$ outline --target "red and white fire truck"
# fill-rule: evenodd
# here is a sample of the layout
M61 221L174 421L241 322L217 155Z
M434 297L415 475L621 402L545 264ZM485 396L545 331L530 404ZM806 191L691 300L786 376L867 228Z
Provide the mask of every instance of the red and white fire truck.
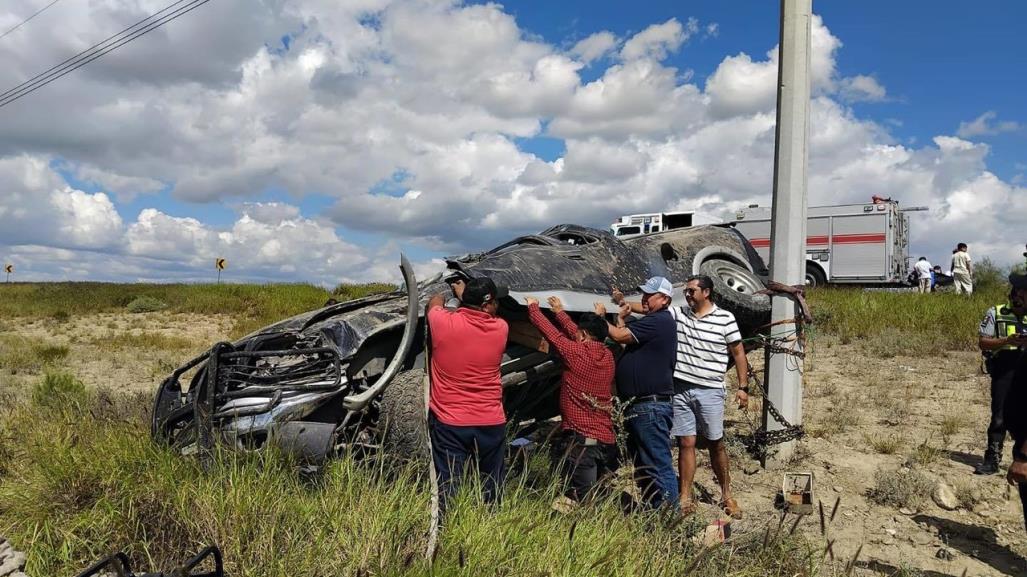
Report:
M900 209L897 201L876 197L869 203L814 207L808 207L806 250L806 284L812 286L832 283L869 284L899 284L905 282L909 271L909 212L927 210L925 206ZM749 239L751 244L769 266L769 255L771 224L771 208L752 205L738 211L732 224Z

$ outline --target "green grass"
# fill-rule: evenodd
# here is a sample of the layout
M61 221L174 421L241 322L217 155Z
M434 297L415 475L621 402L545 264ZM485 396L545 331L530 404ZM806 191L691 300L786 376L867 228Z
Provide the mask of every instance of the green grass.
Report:
M132 310L142 312L162 309L173 313L223 314L236 316L239 326L235 332L239 335L300 313L321 307L330 298L342 301L393 290L394 286L380 283L357 285L341 284L331 292L309 284L224 284L220 285L198 284L122 284L84 282L80 283L13 283L0 285L0 318L46 318L61 322L86 314L121 312Z
M873 355L881 357L930 355L952 350L977 350L977 328L987 308L1005 300L1005 287L999 286L975 293L970 297L947 292L922 295L912 292L867 291L856 288L826 288L809 291L809 302L815 318L814 330L816 335L833 335L839 337L842 343L862 342Z
M0 532L29 554L29 575L71 575L115 549L126 549L139 569L168 569L204 544L218 543L224 551L228 572L233 576L396 575L614 575L783 576L824 574L822 549L788 530L764 532L765 525L750 525L750 533L739 533L731 545L702 551L687 534L693 523L676 524L654 514L624 515L613 499L560 516L549 508L560 487L535 461L528 471L509 477L502 505L492 509L465 493L456 501L432 568L425 556L429 486L415 470L344 458L334 461L315 479L301 477L292 463L274 452L216 454L205 466L149 442L142 400L95 393L52 383L43 386L49 395L33 394L38 402L17 404L0 415L0 524ZM57 391L62 395L59 406L45 400Z

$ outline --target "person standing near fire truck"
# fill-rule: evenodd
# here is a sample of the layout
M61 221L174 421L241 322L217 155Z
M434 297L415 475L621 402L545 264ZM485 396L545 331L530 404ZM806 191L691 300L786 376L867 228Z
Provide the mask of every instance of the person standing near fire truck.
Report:
M964 243L959 243L952 257L951 264L951 268L956 294L966 293L969 296L973 291L973 270L972 261L968 252L968 246Z

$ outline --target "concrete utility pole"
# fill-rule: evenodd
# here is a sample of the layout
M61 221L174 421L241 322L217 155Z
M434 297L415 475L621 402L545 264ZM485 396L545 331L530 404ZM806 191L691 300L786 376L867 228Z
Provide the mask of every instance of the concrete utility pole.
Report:
M804 282L806 243L808 142L809 138L810 62L812 0L781 0L781 11L772 224L771 228L770 279L788 285L799 285ZM768 389L768 399L793 426L802 422L802 360L796 356L768 351L765 377ZM785 296L772 296L772 322L798 317L797 303ZM773 461L782 462L790 456L794 448L794 440L780 445ZM779 324L771 327L771 336L789 336L797 327L792 324ZM764 407L763 420L768 432L783 429ZM777 463L763 463L768 467Z

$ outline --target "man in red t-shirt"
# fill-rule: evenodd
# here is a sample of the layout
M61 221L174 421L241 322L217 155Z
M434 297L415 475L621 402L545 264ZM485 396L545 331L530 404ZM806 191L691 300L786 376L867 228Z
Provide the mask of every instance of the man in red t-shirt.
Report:
M459 307L454 311L444 308L444 294L433 295L427 306L427 320L431 338L429 425L433 462L438 482L440 512L444 513L447 500L455 494L468 461L474 462L482 482L485 502L497 501L502 482L505 451L505 415L503 407L500 369L509 330L505 321L497 316L498 300L507 294L488 278L471 278L465 282Z
M577 324L567 315L559 298L550 296L548 302L562 331L557 329L541 311L537 299L527 296L529 318L559 354L564 364L559 400L562 434L553 445L553 463L570 482L566 496L578 501L584 498L602 475L616 468L616 440L612 418L612 399L615 365L612 353L604 344L608 331L607 321L593 313L584 313Z

